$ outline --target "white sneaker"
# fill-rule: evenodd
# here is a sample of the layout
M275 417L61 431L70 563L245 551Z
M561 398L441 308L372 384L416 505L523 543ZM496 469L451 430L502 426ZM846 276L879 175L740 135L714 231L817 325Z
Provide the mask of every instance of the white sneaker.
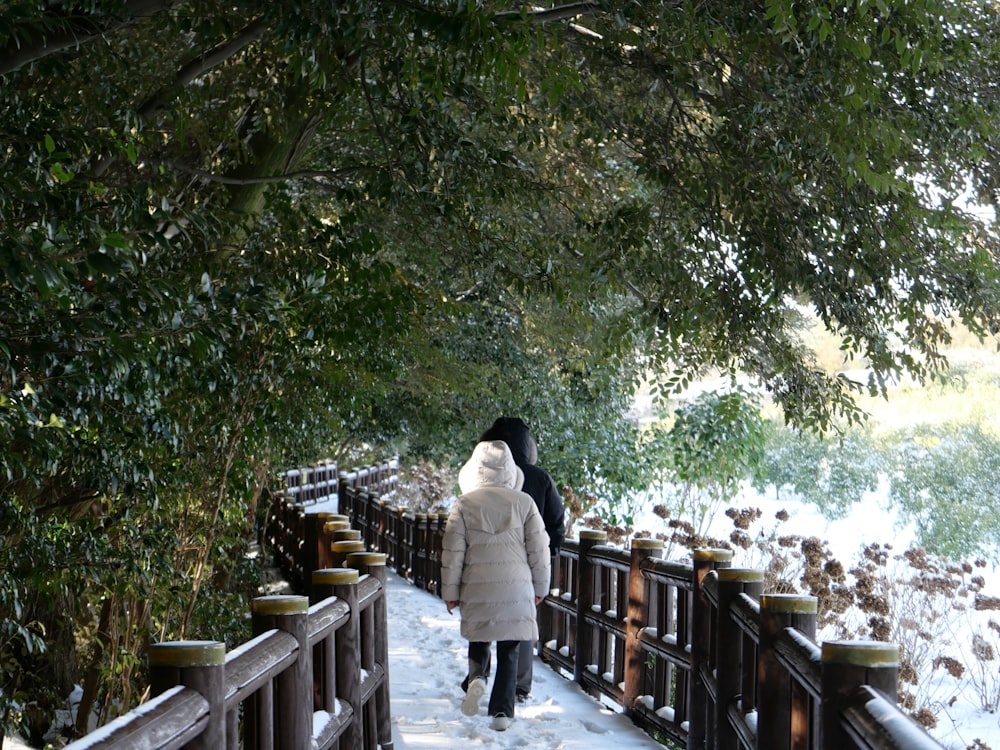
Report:
M479 710L479 702L485 692L485 683L483 679L477 677L469 681L465 696L461 705L461 711L466 716L475 716Z
M499 731L503 731L507 730L511 722L510 718L502 714L498 714L493 717L491 726L493 730Z

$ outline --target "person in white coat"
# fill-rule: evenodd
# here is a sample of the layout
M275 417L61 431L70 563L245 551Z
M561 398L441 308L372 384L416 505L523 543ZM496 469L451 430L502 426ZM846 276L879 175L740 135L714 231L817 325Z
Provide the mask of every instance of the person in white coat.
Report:
M515 463L509 447L501 440L479 442L459 474L460 495L450 513L443 536L442 555L442 596L450 613L458 606L461 613L461 635L469 641L468 654L469 669L462 711L466 716L476 715L485 690L491 643L497 641L496 673L488 707L494 729L505 731L514 715L515 693L519 642L537 639L536 606L547 593L550 583L549 539L535 501L521 490L524 475Z

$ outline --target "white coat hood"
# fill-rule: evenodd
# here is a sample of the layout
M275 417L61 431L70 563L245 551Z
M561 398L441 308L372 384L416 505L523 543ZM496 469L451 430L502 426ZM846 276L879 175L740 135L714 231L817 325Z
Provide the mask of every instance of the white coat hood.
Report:
M482 487L503 487L520 491L524 481L524 473L515 463L510 450L505 442L497 440L478 442L469 460L460 469L458 477L460 489L463 494Z

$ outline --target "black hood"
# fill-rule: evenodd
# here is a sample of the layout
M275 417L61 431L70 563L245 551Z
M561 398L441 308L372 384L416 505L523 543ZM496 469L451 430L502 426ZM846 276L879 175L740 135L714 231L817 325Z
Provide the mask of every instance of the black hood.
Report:
M517 465L522 466L527 463L530 450L530 428L522 419L515 417L500 417L480 436L480 441L501 440L507 444Z

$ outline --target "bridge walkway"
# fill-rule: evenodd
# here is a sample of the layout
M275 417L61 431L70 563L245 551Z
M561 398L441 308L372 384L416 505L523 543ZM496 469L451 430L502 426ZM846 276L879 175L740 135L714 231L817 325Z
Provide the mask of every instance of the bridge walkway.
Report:
M449 615L443 601L390 572L388 578L389 668L394 750L468 750L473 747L543 750L592 750L597 747L617 747L632 750L665 750L663 746L638 729L627 717L605 706L536 658L532 695L527 703L517 707L515 720L506 732L492 731L486 709L488 695L482 699L480 716L464 717L459 708L463 693L458 685L465 673L467 642L460 636L458 615Z

